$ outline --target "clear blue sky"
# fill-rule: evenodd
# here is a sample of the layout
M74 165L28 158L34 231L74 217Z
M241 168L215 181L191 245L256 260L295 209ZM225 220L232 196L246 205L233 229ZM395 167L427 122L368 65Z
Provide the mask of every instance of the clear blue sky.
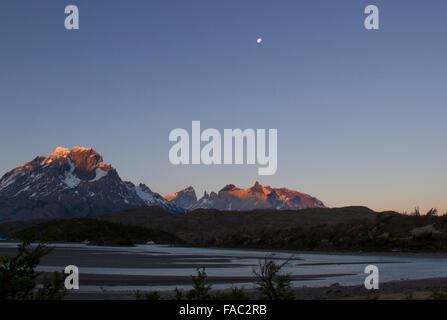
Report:
M192 184L200 194L205 190L218 190L229 182L246 188L256 181L278 187L284 186L315 195L330 206L365 205L378 210L410 210L418 204L424 210L434 207L447 211L446 180L447 60L447 2L443 0L419 1L360 0L252 1L169 0L147 1L52 0L38 1L2 0L0 6L0 127L0 175L38 155L48 155L57 146L76 146L93 147L117 169L123 179L145 183L155 191L166 194ZM200 120L203 128L278 128L278 172L273 176L257 176L257 166L172 166L168 160L169 132L178 127L190 130L191 120ZM368 31L363 28L364 9L369 3L380 7L380 31ZM80 11L80 31L64 30L64 6L76 4ZM264 38L261 46L256 43L257 37Z

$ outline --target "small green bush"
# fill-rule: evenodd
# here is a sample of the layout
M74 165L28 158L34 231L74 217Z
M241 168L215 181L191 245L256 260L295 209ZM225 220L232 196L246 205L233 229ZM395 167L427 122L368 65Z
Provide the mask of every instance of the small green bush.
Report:
M431 294L432 299L437 300L447 300L447 293L442 291L438 288L433 288L430 290L432 295Z
M208 283L208 278L204 268L201 269L203 270L197 269L197 276L192 276L193 288L194 289L192 289L186 293L186 298L189 300L206 300L210 299L210 296L209 291L211 290L211 286Z
M258 285L257 288L261 293L263 299L274 300L290 300L294 299L294 294L291 287L291 278L290 274L281 274L281 269L289 263L290 259L287 260L281 264L276 264L272 255L264 257L264 260L259 262L259 270L252 270Z
M34 271L42 257L50 253L54 249L43 244L39 244L33 249L31 245L34 239L33 233L30 230L23 238L23 242L18 247L18 252L16 256L12 257L4 256L0 256L0 300L58 300L63 298L66 292L64 284L66 275L61 272L54 272L52 278L45 277L38 288L37 278L43 273Z

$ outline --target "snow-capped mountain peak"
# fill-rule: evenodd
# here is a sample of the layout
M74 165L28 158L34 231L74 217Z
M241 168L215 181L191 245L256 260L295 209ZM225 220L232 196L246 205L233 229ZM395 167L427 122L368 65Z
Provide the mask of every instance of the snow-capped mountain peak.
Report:
M0 180L0 220L15 220L35 218L64 216L68 215L85 216L118 211L140 206L156 205L174 213L184 212L183 210L170 203L160 195L153 192L145 185L131 186L122 181L117 172L112 166L104 163L103 158L92 148L75 147L70 150L58 146L54 152L47 157L37 157L31 161L8 172Z

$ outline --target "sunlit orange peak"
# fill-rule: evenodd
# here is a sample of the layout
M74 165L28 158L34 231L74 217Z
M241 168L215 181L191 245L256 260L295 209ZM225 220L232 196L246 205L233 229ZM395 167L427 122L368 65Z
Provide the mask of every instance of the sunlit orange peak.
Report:
M66 156L70 153L69 149L62 147L60 147L60 146L55 149L55 151L49 156L53 155L54 156L61 157Z

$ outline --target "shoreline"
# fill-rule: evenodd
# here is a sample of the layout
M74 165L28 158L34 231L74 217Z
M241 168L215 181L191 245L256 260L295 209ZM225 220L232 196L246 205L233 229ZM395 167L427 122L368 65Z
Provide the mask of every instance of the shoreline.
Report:
M272 252L296 254L296 255L303 254L334 255L347 255L370 256L380 256L418 258L418 257L425 258L447 258L447 252L441 252L422 251L418 252L402 251L346 251L312 251L300 250L298 251L285 249L267 248L255 248L223 247L212 247L175 244L158 244L169 247L188 248L201 249L220 250L222 251L227 250L253 252ZM133 246L96 245L86 245L87 248L114 248L118 249L129 248L134 248L145 245L144 243L138 243ZM76 242L59 242L44 243L49 246L53 244L65 245L83 245L82 243ZM22 241L0 240L0 243L20 244Z
M392 281L381 283L378 290L366 290L363 285L346 286L342 286L335 283L331 286L319 287L309 287L303 286L293 288L295 296L295 300L353 300L376 299L395 300L410 299L419 300L432 299L433 292L436 290L443 292L447 292L447 277L441 278L433 278L406 280ZM89 292L85 291L73 292L68 292L64 298L66 300L136 300L136 290L115 291L111 290L104 290L101 292ZM160 300L175 300L175 294L173 290L154 290L160 293ZM246 289L245 292L252 300L259 299L259 293L254 289ZM152 291L139 290L141 294L147 293ZM213 290L210 292L215 292L218 290Z

